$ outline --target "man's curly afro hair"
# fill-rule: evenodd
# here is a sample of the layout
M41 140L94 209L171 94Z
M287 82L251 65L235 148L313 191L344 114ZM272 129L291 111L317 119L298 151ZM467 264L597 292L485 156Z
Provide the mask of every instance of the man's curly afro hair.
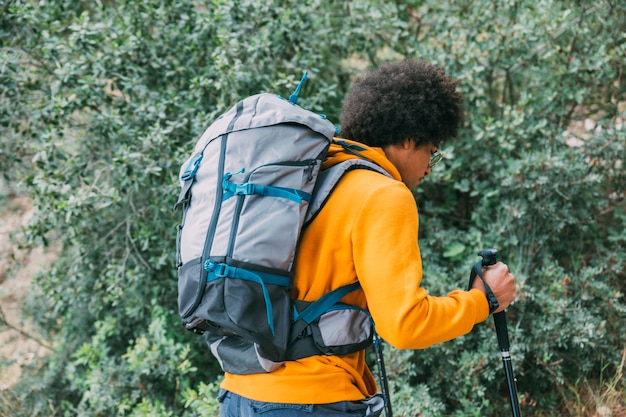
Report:
M416 140L417 145L432 144L438 147L442 141L455 137L463 118L462 97L456 90L457 82L444 73L443 69L438 68L423 60L408 60L385 64L355 81L345 99L342 111L341 137L358 141L371 146L381 147L402 142L405 138L412 138Z

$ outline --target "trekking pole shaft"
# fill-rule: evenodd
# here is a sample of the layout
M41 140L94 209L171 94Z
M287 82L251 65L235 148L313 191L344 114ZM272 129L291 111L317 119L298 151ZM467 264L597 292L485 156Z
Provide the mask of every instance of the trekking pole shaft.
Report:
M501 311L493 314L497 337L503 363L512 413L512 417L521 417L521 413L519 403L517 396L516 381L513 371L511 358L509 350L509 339L505 312ZM481 267L487 267L496 264L498 251L492 248L481 251L478 255L483 258L481 262L475 265L475 271L473 270L470 282L470 288L474 277L474 272L482 279ZM486 291L491 291L488 287Z
M382 348L382 342L379 336L375 332L374 338L376 357L379 374L379 378L381 385L381 390L384 398L385 404L385 411L386 417L393 417L391 401L387 379Z
M514 376L509 348L509 340L507 327L506 316L504 312L501 312L493 314L497 337L504 367L511 407L513 417L522 417L518 400L515 376Z

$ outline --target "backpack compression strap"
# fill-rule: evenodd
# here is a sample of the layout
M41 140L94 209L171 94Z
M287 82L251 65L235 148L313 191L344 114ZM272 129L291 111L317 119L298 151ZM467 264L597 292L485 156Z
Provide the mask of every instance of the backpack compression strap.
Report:
M228 173L224 174L222 185L224 192L222 202L235 195L250 195L254 194L268 196L286 198L300 204L304 201L309 202L311 199L311 194L298 189L263 185L246 182L247 183L237 184L230 181L233 175L245 172L243 168L238 172L234 173Z

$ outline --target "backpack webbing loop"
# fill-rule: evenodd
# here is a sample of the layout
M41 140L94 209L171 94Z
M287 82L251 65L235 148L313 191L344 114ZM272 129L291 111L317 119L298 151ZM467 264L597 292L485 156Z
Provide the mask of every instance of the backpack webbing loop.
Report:
M203 157L202 152L193 156L190 160L182 174L181 173L180 179L183 183L182 189L178 199L174 207L175 211L182 203L183 206L187 204L190 200L190 190Z
M288 100L289 102L293 104L297 104L297 103L301 89L304 83L308 78L308 73L309 72L305 71L296 89L293 94L291 94Z

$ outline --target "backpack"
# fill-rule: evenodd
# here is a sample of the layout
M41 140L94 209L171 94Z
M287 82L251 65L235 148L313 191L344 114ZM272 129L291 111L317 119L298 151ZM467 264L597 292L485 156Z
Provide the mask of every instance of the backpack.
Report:
M225 372L240 374L274 371L285 361L320 354L344 354L361 350L373 342L373 323L367 311L340 303L341 297L360 288L358 282L332 291L313 303L291 299L294 260L301 231L314 218L343 174L354 168L372 169L389 176L378 164L362 159L351 159L324 171L319 171L336 130L325 117L297 106L298 93L306 77L306 72L295 92L288 100L273 94L258 94L242 100L222 115L206 129L196 144L193 155L182 165L180 174L181 192L176 205L184 208L177 236L178 302L179 313L186 329L205 336L208 346Z

